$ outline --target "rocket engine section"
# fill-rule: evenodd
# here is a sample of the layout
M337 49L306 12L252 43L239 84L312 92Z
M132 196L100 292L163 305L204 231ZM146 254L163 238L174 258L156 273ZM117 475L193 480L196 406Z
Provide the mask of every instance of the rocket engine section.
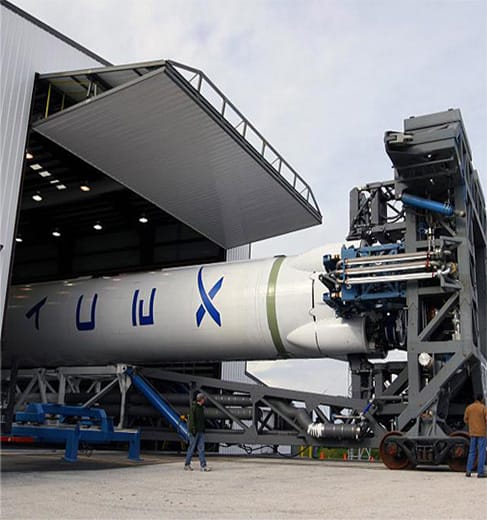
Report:
M16 358L20 367L54 367L66 365L96 365L116 363L147 365L173 361L267 360L282 358L306 358L331 357L343 359L349 354L368 353L373 349L367 338L365 318L359 316L351 319L337 318L335 311L323 302L323 285L318 279L323 270L323 254L330 251L329 245L296 257L277 257L269 259L171 269L112 277L94 278L12 287L5 326L3 364L8 367Z

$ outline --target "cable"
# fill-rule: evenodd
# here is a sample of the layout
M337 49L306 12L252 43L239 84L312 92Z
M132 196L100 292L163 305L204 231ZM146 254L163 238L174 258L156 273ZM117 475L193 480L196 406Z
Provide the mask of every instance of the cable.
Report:
M286 454L279 451L275 449L273 445L265 445L259 446L254 448L248 445L242 444L236 444L220 443L219 446L222 447L227 447L236 446L244 450L247 455L250 455L255 452L268 448L272 449L274 453L284 458L294 458L300 455L310 448L309 446L305 446L300 450L294 454Z

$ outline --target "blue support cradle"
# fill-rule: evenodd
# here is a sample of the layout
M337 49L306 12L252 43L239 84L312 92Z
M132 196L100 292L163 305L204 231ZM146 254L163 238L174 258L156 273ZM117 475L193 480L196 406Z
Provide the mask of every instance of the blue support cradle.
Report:
M28 405L25 411L16 413L16 422L12 427L12 434L16 436L29 436L35 438L37 442L48 443L56 443L65 442L65 452L64 459L73 463L77 458L80 440L91 444L98 444L116 442L129 442L129 452L128 459L140 462L140 430L114 430L112 421L101 408L86 408L79 406L68 406L56 404L40 403L33 403ZM52 419L56 420L57 424L47 424ZM69 424L75 419L76 424Z

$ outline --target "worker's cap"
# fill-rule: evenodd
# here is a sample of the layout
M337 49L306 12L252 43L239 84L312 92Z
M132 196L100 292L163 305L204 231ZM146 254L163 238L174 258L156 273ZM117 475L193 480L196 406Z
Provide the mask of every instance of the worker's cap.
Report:
M196 400L199 401L205 399L205 395L202 393L198 393L196 397Z

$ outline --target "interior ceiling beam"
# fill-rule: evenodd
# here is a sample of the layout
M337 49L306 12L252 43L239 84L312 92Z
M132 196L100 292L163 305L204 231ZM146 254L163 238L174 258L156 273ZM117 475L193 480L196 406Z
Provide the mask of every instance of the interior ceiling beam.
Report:
M89 79L97 83L101 86L102 86L105 91L111 89L112 87L109 83L104 80L99 74L93 73L88 75L87 74L88 80Z

